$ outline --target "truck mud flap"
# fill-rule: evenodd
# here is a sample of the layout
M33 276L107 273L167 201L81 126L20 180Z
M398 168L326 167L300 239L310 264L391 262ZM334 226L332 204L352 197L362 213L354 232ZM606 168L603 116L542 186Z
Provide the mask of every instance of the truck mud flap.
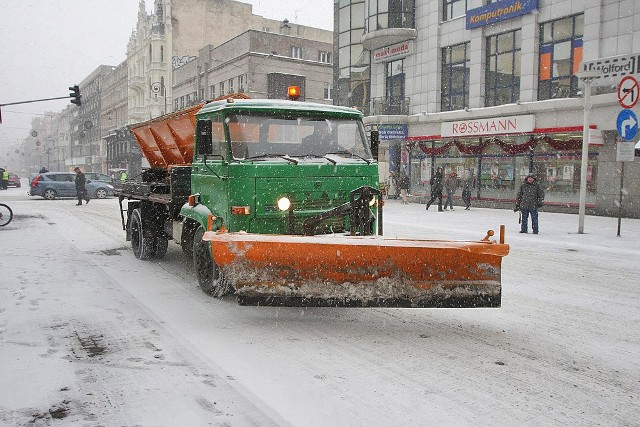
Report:
M388 239L377 236L290 236L221 232L206 232L203 239L212 243L212 258L235 289L239 303L248 305L386 307L455 307L460 308L499 307L501 303L501 260L509 251L509 246L503 243L503 235L498 243L487 238L494 233L490 231L485 239L478 241L456 241Z

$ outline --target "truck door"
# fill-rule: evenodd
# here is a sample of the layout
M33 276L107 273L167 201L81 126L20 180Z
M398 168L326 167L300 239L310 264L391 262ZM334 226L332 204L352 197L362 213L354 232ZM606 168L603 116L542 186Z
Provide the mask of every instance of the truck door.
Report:
M222 115L217 115L198 120L197 125L194 155L191 178L192 188L192 193L199 194L201 203L208 207L213 213L226 219L227 205L226 189L228 162L226 158L227 154L226 143Z

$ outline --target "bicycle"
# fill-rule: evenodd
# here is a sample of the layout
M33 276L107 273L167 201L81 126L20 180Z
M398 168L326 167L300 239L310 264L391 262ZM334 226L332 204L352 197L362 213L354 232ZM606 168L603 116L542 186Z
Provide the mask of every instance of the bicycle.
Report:
M0 202L0 226L4 226L10 223L13 218L13 213L11 209L8 205L2 204Z

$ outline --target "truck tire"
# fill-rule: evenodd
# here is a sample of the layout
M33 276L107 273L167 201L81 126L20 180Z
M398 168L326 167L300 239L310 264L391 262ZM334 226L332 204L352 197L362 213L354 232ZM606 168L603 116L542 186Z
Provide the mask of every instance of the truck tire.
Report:
M217 265L214 263L211 252L211 247L210 243L202 240L205 231L201 225L195 232L193 243L193 260L197 278L201 289L207 294L220 298L231 293L231 289Z
M151 238L145 237L143 231L143 225L141 217L140 209L134 209L132 213L131 224L131 241L134 254L138 259L143 260L151 258L156 251L155 239Z

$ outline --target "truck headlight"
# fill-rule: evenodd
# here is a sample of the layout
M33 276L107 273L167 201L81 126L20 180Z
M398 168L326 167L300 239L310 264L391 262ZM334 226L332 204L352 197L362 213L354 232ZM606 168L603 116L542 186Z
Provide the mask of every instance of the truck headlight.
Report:
M288 197L281 197L277 202L278 208L282 211L286 211L290 209L291 203Z

